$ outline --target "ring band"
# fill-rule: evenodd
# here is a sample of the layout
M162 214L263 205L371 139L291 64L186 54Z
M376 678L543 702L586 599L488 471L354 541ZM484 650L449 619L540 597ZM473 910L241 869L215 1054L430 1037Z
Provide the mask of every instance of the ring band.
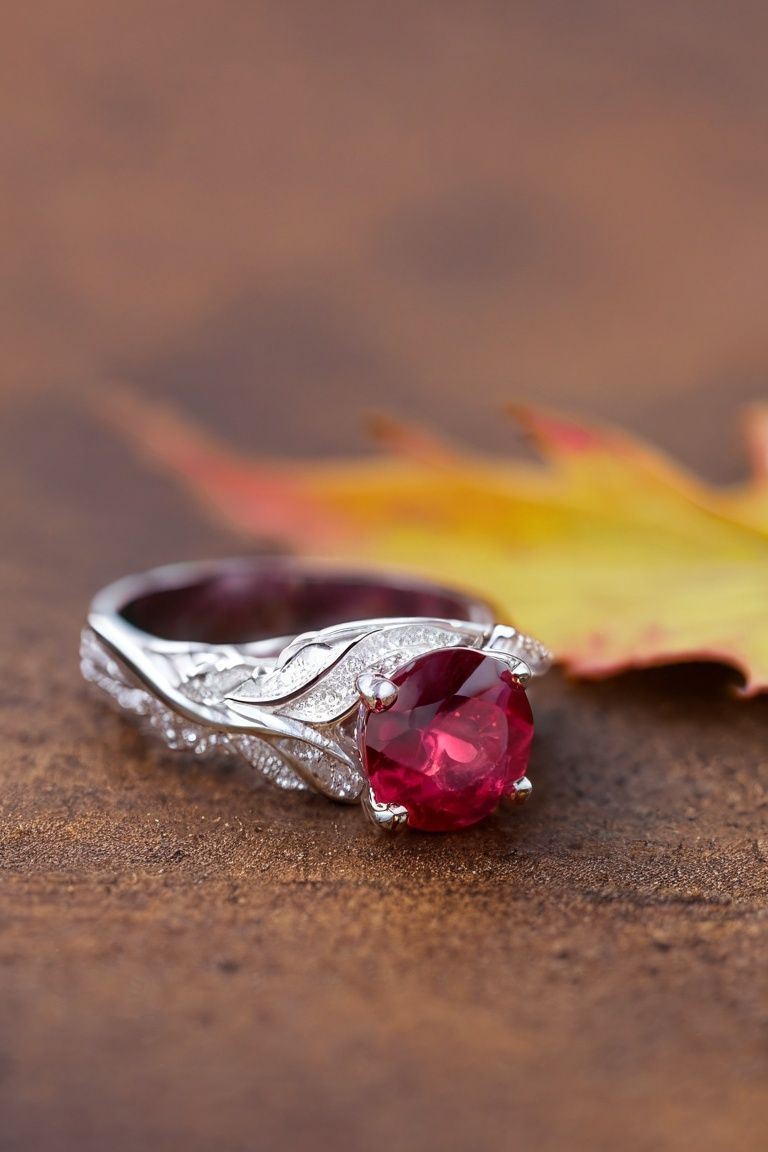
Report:
M496 623L490 606L456 591L396 576L332 569L274 556L171 565L113 582L94 597L81 638L82 674L170 748L194 754L238 753L271 782L288 791L312 789L336 801L359 802L379 830L451 830L473 824L493 810L504 796L523 801L532 789L525 773L533 729L525 688L531 676L546 672L552 656L540 643L509 626Z

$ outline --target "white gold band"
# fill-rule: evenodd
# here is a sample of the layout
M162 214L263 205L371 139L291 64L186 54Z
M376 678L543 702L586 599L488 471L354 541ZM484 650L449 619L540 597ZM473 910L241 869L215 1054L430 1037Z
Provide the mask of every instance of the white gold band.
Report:
M94 597L82 637L81 662L83 676L107 694L121 709L135 715L169 747L200 756L212 752L239 753L274 784L289 790L314 789L333 799L350 802L359 799L365 784L353 726L362 695L361 676L386 676L422 653L454 647L483 649L506 660L520 681L547 670L552 656L541 644L510 627L495 624L490 606L455 592L404 578L336 570L273 557L256 558L175 565L118 581ZM377 615L360 617L359 612L370 607ZM280 635L264 634L277 624Z

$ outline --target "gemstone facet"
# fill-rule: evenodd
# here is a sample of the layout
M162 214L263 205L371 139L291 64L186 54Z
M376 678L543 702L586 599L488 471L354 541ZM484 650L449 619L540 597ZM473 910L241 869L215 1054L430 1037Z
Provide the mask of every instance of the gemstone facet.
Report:
M496 809L503 795L512 791L514 783L525 776L534 723L526 693L502 659L474 649L456 648L431 652L414 659L387 678L398 687L396 699L387 710L376 712L361 704L358 723L358 739L362 763L377 801L406 807L410 827L427 831L449 831L473 825Z

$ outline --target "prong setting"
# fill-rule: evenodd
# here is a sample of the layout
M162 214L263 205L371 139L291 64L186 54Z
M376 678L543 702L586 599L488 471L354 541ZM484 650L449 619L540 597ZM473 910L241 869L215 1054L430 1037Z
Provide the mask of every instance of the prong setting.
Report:
M532 675L529 665L524 661L513 654L495 650L487 650L486 654L503 664L512 674L516 682L523 687L527 687L530 682Z
M284 557L258 557L169 566L117 581L97 594L90 608L81 653L82 674L170 749L202 756L232 750L276 786L295 792L308 788L337 801L358 802L370 786L366 813L381 830L457 831L489 816L501 798L525 799L531 787L523 780L533 733L533 717L525 688L530 677L543 674L552 657L542 645L508 625L495 624L490 606L446 588L383 573L306 566ZM200 635L217 633L219 614L235 630L223 644L183 637L177 618L190 612L200 623ZM269 636L244 625L253 607L254 617L280 620L280 635ZM285 612L272 613L272 605L285 601ZM146 599L146 611L126 611ZM438 615L395 615L410 610ZM382 615L365 618L368 608ZM299 626L312 628L294 635Z
M379 832L389 835L396 835L404 831L408 825L408 810L401 805L381 802L377 800L371 788L367 787L363 791L361 798L362 807L369 820Z
M390 708L396 701L398 693L398 688L393 682L385 677L369 672L361 674L358 678L356 684L361 700L370 711L378 713Z
M528 776L524 776L514 783L509 793L509 797L512 802L516 804L521 804L528 800L532 792L533 786Z

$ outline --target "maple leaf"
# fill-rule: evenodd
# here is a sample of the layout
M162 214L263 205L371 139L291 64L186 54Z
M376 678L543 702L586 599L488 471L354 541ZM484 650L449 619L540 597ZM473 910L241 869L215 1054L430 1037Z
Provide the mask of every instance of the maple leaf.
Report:
M546 642L571 674L602 677L629 668L700 659L731 663L743 672L746 695L768 689L768 407L750 410L748 426L754 474L747 483L727 490L710 487L637 438L521 404L510 410L538 447L540 462L495 458L463 451L424 432L379 419L380 455L358 459L304 462L241 458L176 412L119 391L99 402L119 428L149 457L180 480L221 520L241 533L282 542L306 554L409 569L478 592L498 605L501 619L514 621Z

